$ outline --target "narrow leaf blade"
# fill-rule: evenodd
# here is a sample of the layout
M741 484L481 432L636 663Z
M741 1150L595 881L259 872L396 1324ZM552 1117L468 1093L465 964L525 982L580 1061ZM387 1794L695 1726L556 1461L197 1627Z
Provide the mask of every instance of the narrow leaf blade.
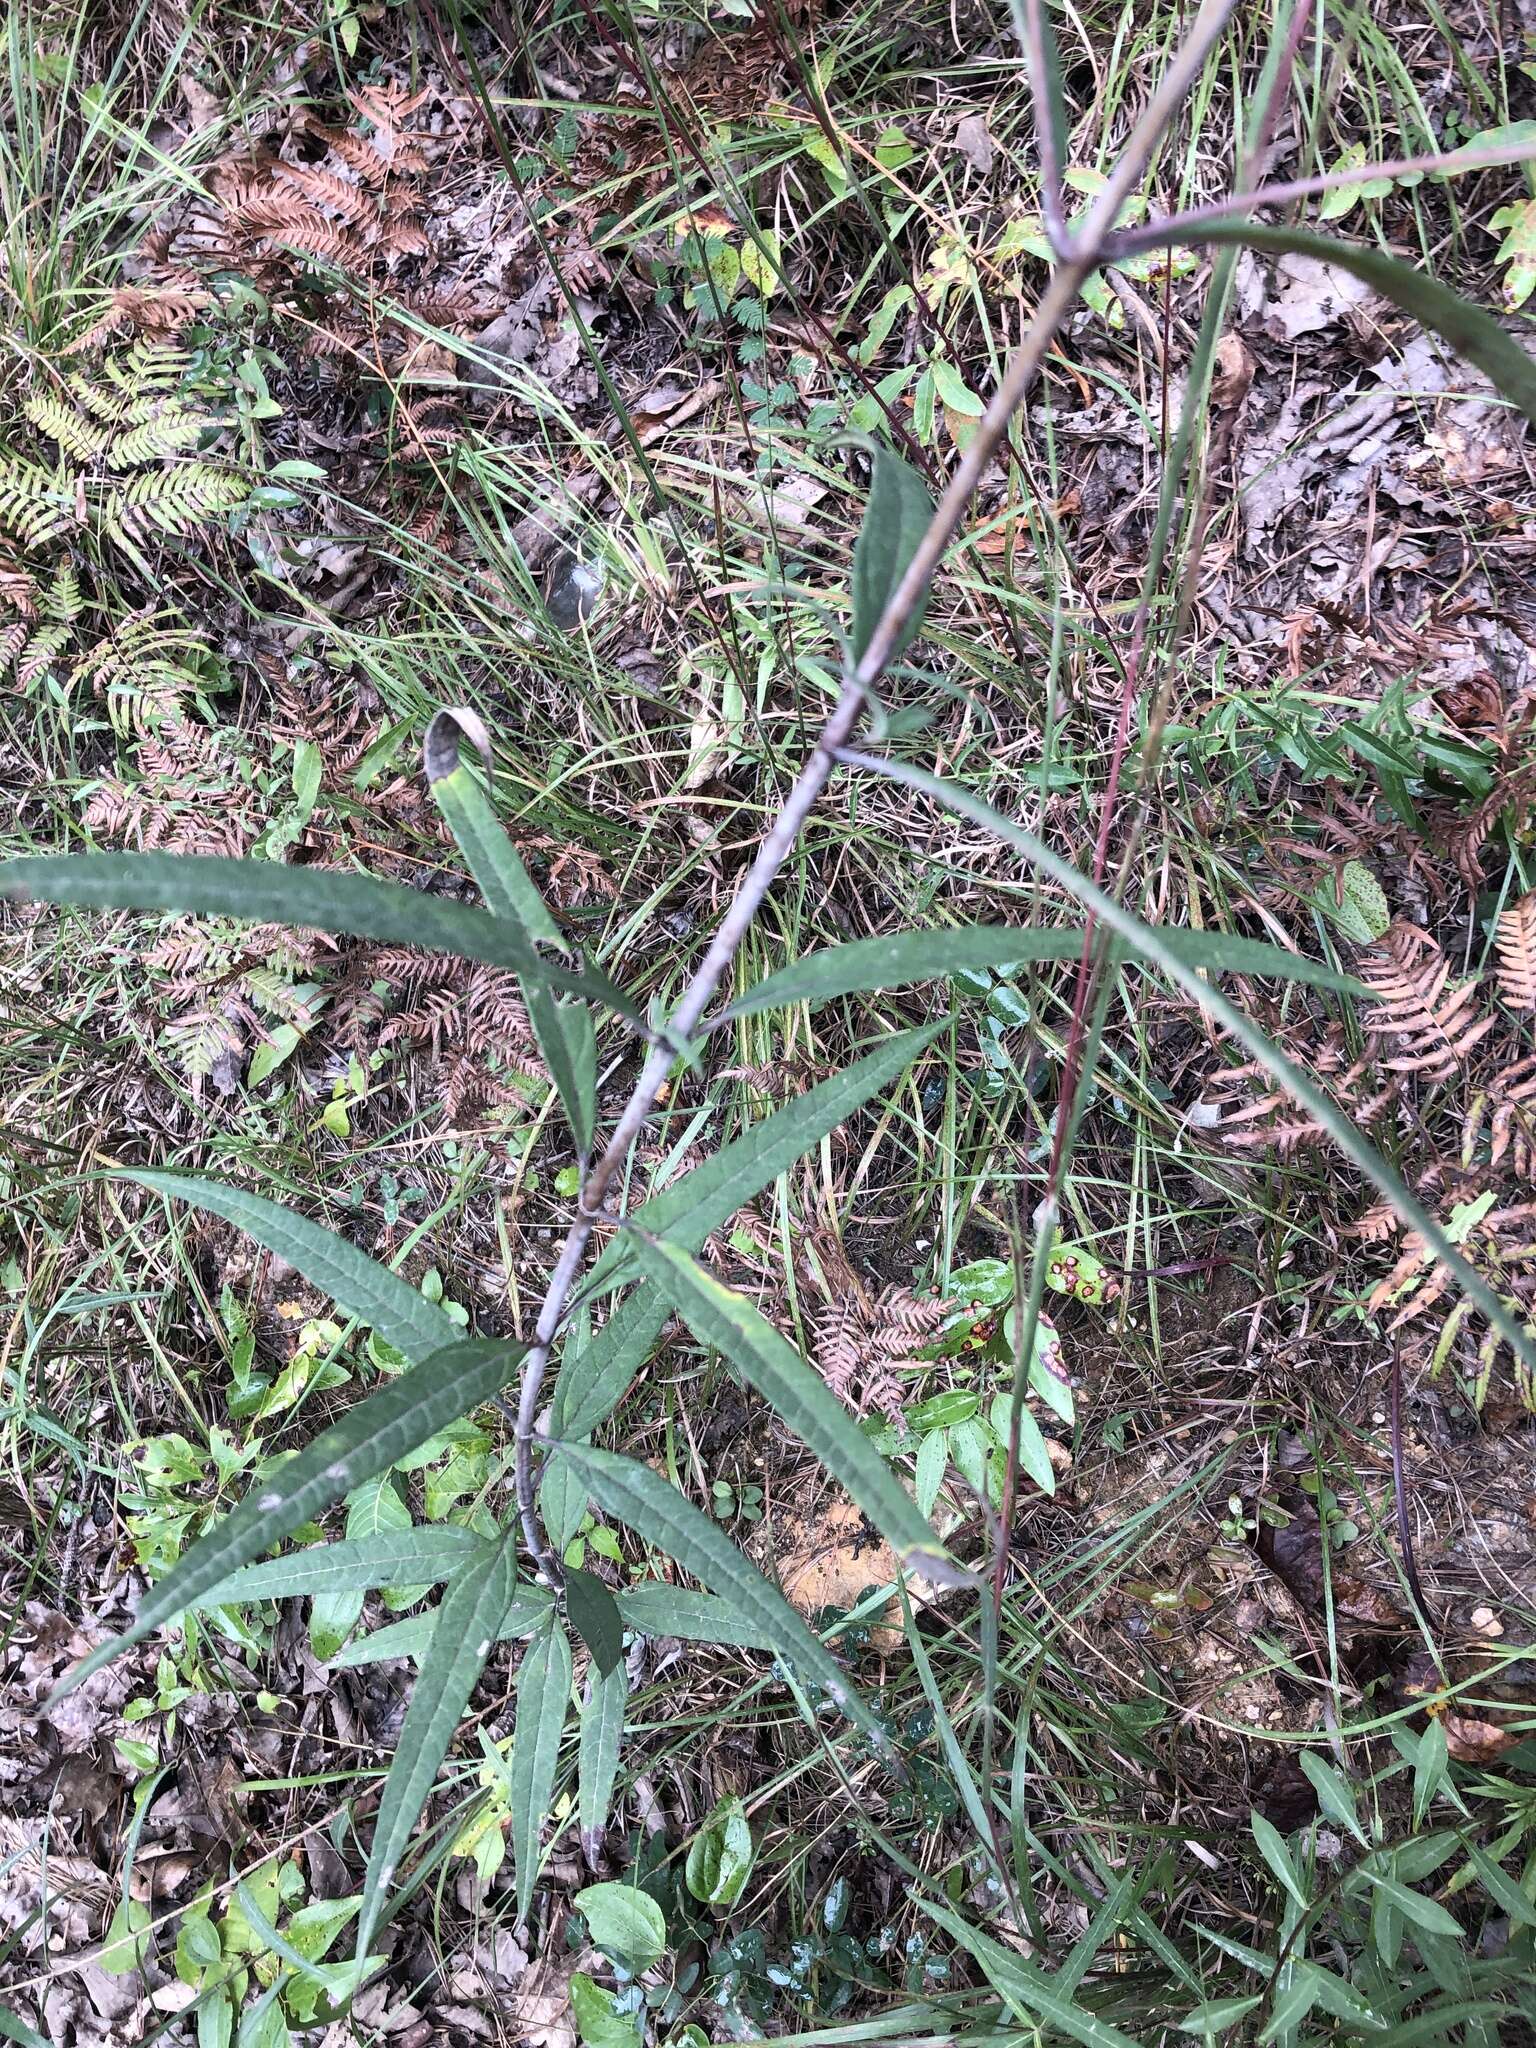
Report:
M586 1645L600 1673L607 1676L621 1660L623 1625L612 1594L604 1583L594 1575L578 1567L566 1567L564 1588L566 1612L571 1624Z
M428 1648L436 1618L435 1612L406 1616L346 1645L327 1661L330 1669L356 1668L391 1659L420 1659ZM518 1587L497 1632L500 1641L530 1636L547 1623L553 1610L553 1597L545 1587L523 1584Z
M581 1713L578 1758L578 1808L580 1840L584 1857L592 1870L600 1868L603 1837L607 1824L617 1772L628 1691L628 1675L621 1661L605 1674L592 1673Z
M512 1374L524 1347L497 1342L472 1341L445 1347L357 1404L272 1475L251 1489L233 1511L189 1548L173 1569L145 1595L131 1628L95 1648L60 1684L67 1692L126 1648L170 1621L355 1486L385 1470L434 1433L495 1394Z
M532 1901L544 1825L552 1803L560 1739L570 1702L573 1662L568 1639L557 1617L527 1650L519 1673L510 1774L511 1838L514 1858L518 1923L525 1920Z
M468 1528L441 1525L384 1531L367 1538L316 1545L299 1552L249 1565L212 1588L195 1603L200 1607L367 1590L388 1585L429 1586L458 1573L484 1545L484 1539Z
M875 454L870 494L855 547L852 576L852 614L851 653L856 665L868 646L876 626L932 518L933 504L920 474L889 450L881 446ZM897 659L919 629L924 606L920 604L892 650L890 659Z
M385 1782L363 1887L357 1953L365 1955L410 1836L426 1804L439 1767L446 1756L516 1588L517 1537L511 1532L451 1581L442 1600L428 1651L422 1660L393 1763Z
M747 1620L727 1601L712 1594L651 1581L619 1590L616 1599L622 1619L635 1632L652 1637L673 1636L682 1640L769 1651L775 1645L760 1623Z

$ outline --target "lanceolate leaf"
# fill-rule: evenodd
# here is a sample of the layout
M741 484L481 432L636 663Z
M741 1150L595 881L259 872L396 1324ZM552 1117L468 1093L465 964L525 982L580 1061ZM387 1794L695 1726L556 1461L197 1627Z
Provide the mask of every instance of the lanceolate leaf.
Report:
M590 1435L622 1399L649 1358L661 1330L671 1312L671 1304L645 1283L636 1285L584 1347L579 1357L562 1366L556 1388L552 1433L579 1439Z
M683 1640L765 1650L775 1646L760 1624L746 1620L730 1602L715 1595L653 1581L618 1590L615 1597L624 1625L641 1634L652 1636L671 1635Z
M907 763L879 763L883 775L925 794L950 811L972 819L1017 848L1038 868L1075 897L1101 924L1157 967L1249 1053L1314 1120L1454 1275L1463 1290L1527 1367L1536 1372L1536 1342L1451 1241L1444 1228L1408 1190L1392 1168L1314 1081L1276 1049L1264 1032L1241 1010L1169 951L1159 932L1149 927L1034 835L965 789Z
M1196 225L1165 237L1137 236L1146 247L1185 242L1244 246L1275 254L1299 253L1353 274L1446 341L1451 348L1481 369L1505 398L1536 423L1536 360L1487 312L1424 273L1370 245L1354 243L1283 226L1231 221Z
M459 713L440 712L429 727L425 750L426 773L432 793L493 916L516 925L531 952L537 941L561 947L566 943L471 769L459 759ZM563 1105L580 1154L591 1148L595 1115L596 1057L592 1017L585 1005L561 1002L542 981L529 981L522 987L530 1023Z
M736 999L723 1015L731 1019L801 1002L813 1003L848 994L887 989L955 974L1026 963L1078 958L1084 943L1084 927L1046 928L994 926L903 932L817 950L771 975ZM1367 993L1362 983L1332 967L1259 940L1227 933L1156 927L1168 950L1187 964L1212 971L1265 975L1357 994Z
M428 1649L422 1660L380 1804L363 1889L357 1952L365 1955L412 1832L430 1794L440 1764L446 1756L516 1589L517 1534L510 1531L495 1547L490 1547L450 1581L439 1608Z
M388 1585L429 1586L458 1572L485 1546L484 1539L468 1528L442 1525L383 1531L364 1539L321 1544L286 1556L250 1565L218 1584L195 1603L200 1607L365 1590Z
M832 1701L870 1736L880 1753L889 1753L889 1739L854 1691L847 1676L786 1601L727 1538L717 1524L690 1503L669 1482L648 1467L592 1447L561 1442L551 1447L552 1454L570 1461L607 1514L671 1556L730 1605L767 1644L825 1689Z
M587 1647L600 1673L607 1675L620 1662L622 1655L622 1622L612 1594L600 1579L580 1567L566 1567L564 1588L567 1617Z
M852 577L852 616L851 649L855 665L868 647L875 627L933 516L933 505L921 475L883 446L875 453L871 490L855 548ZM890 656L896 660L919 628L923 608L920 603Z
M440 1429L493 1396L512 1375L524 1347L500 1342L471 1341L446 1347L358 1403L303 1450L254 1487L224 1520L192 1545L170 1572L146 1593L131 1628L93 1650L61 1683L60 1693L67 1692L125 1648L171 1620L354 1487L385 1470Z
M861 1059L766 1118L645 1203L632 1220L652 1234L698 1251L706 1237L858 1108L896 1080L944 1025L935 1025L894 1034ZM617 1284L634 1257L622 1237L609 1246L593 1270L589 1292ZM600 1332L588 1350L596 1350L604 1333Z
M1111 2024L1090 2013L1055 1989L1046 1973L971 1924L965 1918L914 1894L914 1903L946 1929L956 1941L972 1955L995 1990L1016 2011L1032 2021L1047 2020L1063 2034L1089 2048L1138 2048L1138 2043Z
M947 1579L959 1573L885 1460L820 1377L751 1302L718 1281L690 1254L679 1247L635 1232L636 1252L653 1286L672 1300L696 1335L731 1360L864 1511L907 1568Z
M621 1661L605 1674L591 1673L581 1714L578 1759L578 1804L581 1847L590 1869L599 1869L603 1836L606 1828L617 1770L624 1717L628 1695L628 1675Z
M221 915L237 919L322 930L441 953L511 969L527 980L599 1001L643 1028L645 1020L617 987L591 966L569 969L537 954L517 927L474 907L367 875L253 859L241 860L189 855L103 854L33 857L0 862L0 895L89 909L121 909Z
M570 1643L557 1616L525 1653L518 1681L510 1778L510 1832L514 1859L518 1923L526 1919L538 1870L543 1828L552 1804L560 1739L570 1702L572 1675Z
M356 1317L407 1358L417 1361L457 1341L460 1331L449 1316L400 1277L337 1234L268 1199L221 1183L172 1172L119 1168L118 1175L226 1219L264 1247L279 1254L346 1313Z
M429 1644L436 1617L432 1612L404 1617L344 1646L328 1663L331 1669L354 1668L392 1659L421 1658ZM527 1637L546 1623L553 1609L553 1597L545 1587L523 1584L518 1587L497 1631L499 1640Z

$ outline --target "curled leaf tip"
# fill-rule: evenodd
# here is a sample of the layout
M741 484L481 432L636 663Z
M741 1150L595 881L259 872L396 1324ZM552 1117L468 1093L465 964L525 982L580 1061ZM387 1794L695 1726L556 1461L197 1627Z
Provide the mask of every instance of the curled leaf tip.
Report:
M461 736L470 740L479 754L487 776L493 772L493 756L489 733L481 717L467 706L442 707L434 716L426 733L423 751L423 764L428 784L432 785L452 774L459 767L459 741Z

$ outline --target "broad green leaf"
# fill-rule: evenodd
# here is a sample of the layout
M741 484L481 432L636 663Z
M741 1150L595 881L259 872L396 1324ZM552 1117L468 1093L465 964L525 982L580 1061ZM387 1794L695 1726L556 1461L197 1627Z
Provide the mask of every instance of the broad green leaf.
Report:
M222 1183L175 1172L118 1167L116 1175L226 1219L258 1243L289 1261L308 1281L409 1359L417 1361L457 1341L460 1329L447 1314L398 1275L351 1244L347 1239L264 1197Z
M1536 1373L1536 1344L1522 1322L1465 1259L1440 1224L1318 1084L1281 1053L1252 1019L1171 952L1158 934L1033 834L966 789L904 762L889 760L878 763L882 775L977 823L1022 852L1031 864L1066 890L1110 932L1156 966L1249 1053L1314 1120L1454 1275L1460 1287L1523 1363Z
M65 1677L58 1690L61 1696L132 1644L168 1622L364 1480L388 1468L426 1438L497 1393L514 1371L524 1347L498 1342L473 1341L447 1346L355 1405L300 1452L251 1489L233 1511L192 1545L169 1573L146 1593L131 1628L97 1647Z
M441 1601L427 1652L421 1659L408 1710L380 1802L364 1885L356 1953L366 1954L411 1835L431 1793L437 1771L448 1752L516 1589L518 1537L511 1531L497 1545L484 1551L450 1581Z
M441 953L513 970L525 979L599 1002L644 1029L645 1018L616 986L590 965L571 970L538 954L516 926L453 899L385 881L369 875L255 859L237 860L202 855L113 854L29 857L0 862L0 897L100 910L117 909L220 915L241 920L320 930Z
M1438 334L1449 346L1484 372L1506 399L1536 423L1536 362L1490 314L1436 280L1376 248L1283 226L1231 221L1202 224L1148 240L1148 246L1168 246L1179 243L1237 245L1275 254L1301 254L1354 275L1418 322Z
M560 1740L571 1701L572 1657L568 1638L557 1614L529 1645L518 1674L513 1743L509 1771L510 1836L515 1872L517 1922L527 1919L538 1872L543 1829L552 1804Z
M566 942L495 814L487 794L459 755L460 713L439 712L428 729L424 758L429 786L492 915L516 926L530 952L537 942L564 947ZM592 1014L583 1004L562 1002L541 980L525 981L522 991L534 1035L552 1076L580 1155L591 1148L596 1112L596 1047Z
M620 1589L615 1598L623 1621L636 1633L652 1637L673 1636L682 1640L761 1650L775 1648L775 1637L760 1625L746 1619L730 1602L714 1595L650 1580L638 1585Z
M941 1545L890 1467L821 1378L752 1303L714 1278L688 1251L635 1232L636 1253L653 1287L674 1303L696 1336L728 1357L865 1512L906 1568L963 1583L970 1578L946 1558Z
M540 1516L550 1544L556 1555L561 1555L579 1532L581 1522L587 1511L587 1499L574 1475L569 1469L547 1461L540 1476L538 1498Z
M642 2048L642 2032L638 2015L618 2009L614 1995L604 1990L587 1974L578 1971L572 1974L570 1985L571 2010L584 2048Z
M611 1882L590 1885L575 1895L573 1904L585 1917L592 1942L608 1957L623 1964L632 1976L641 1975L660 1959L666 1948L666 1923L659 1904L636 1886Z
M468 1528L441 1525L383 1532L373 1537L316 1545L302 1551L250 1565L222 1581L189 1605L201 1607L366 1590L393 1584L433 1585L459 1571L484 1544L484 1539Z
M668 1554L735 1608L747 1624L761 1631L763 1640L825 1690L834 1703L866 1732L882 1755L889 1754L889 1737L851 1687L849 1678L779 1592L756 1570L716 1525L665 1479L645 1465L587 1446L562 1442L551 1446L551 1453L571 1462L604 1512Z
M923 478L898 456L881 446L874 455L872 485L853 558L851 652L855 666L863 656L888 602L897 587L932 518L934 508ZM911 619L891 651L890 660L897 659L919 629L926 599L915 608Z
M590 1868L598 1869L618 1765L624 1718L628 1699L628 1674L621 1662L604 1675L594 1671L589 1675L586 1697L581 1710L578 1755L578 1812L581 1847Z
M1359 860L1352 860L1344 864L1337 877L1325 880L1309 899L1354 945L1367 946L1382 937L1390 925L1391 915L1386 895L1371 868Z
M701 1165L652 1196L630 1219L648 1232L697 1252L708 1236L858 1108L894 1082L945 1025L941 1023L890 1035L868 1054L756 1124ZM605 1251L590 1275L588 1296L617 1284L633 1263L633 1250L621 1235ZM595 1426L583 1404L578 1417L567 1415L564 1425L575 1435ZM606 1328L588 1346L589 1357L602 1344Z
M420 1659L429 1645L436 1619L433 1613L412 1615L384 1626L342 1648L330 1662L330 1669L354 1668L388 1660L406 1658ZM546 1623L553 1609L552 1596L545 1587L520 1584L498 1630L498 1639L505 1640L530 1636Z
M949 976L1034 962L1079 958L1086 934L1082 926L1059 928L977 926L901 933L853 941L812 952L770 976L735 999L724 1014L731 1019L801 1002L813 1003L849 994L871 992ZM1221 932L1153 927L1169 950L1188 965L1214 971L1270 976L1356 994L1368 993L1356 978L1267 942Z
M571 1624L587 1647L600 1673L606 1676L618 1665L622 1656L622 1622L612 1594L602 1581L580 1567L567 1567L564 1588L566 1612Z
M691 1894L702 1903L718 1909L728 1909L735 1904L745 1886L754 1858L754 1843L742 1800L731 1794L719 1800L688 1848L685 1866L685 1881Z
M955 1913L915 1894L912 1902L940 1924L973 1956L995 1991L1026 2021L1045 2019L1086 2048L1138 2048L1138 2044L1120 2030L1054 1991L1048 1975Z

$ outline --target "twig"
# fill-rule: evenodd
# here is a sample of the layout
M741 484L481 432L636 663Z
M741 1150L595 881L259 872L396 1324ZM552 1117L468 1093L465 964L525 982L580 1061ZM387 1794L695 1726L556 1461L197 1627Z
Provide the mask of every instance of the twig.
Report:
M1192 86L1227 18L1231 0L1205 0L1184 45L1174 57L1123 149L1068 259L1051 277L1030 326L933 515L769 833L669 1020L668 1036L683 1041L693 1033L834 768L861 714L868 690L889 662L936 571L972 496L1085 280L1100 266L1104 242L1174 111ZM608 1188L630 1152L671 1068L673 1053L652 1048L603 1153L590 1170L551 1278L525 1359L517 1414L514 1485L525 1542L547 1580L558 1585L562 1575L541 1531L536 1507L534 1453L542 1388L549 1357Z
M1402 1428L1402 1363L1400 1339L1394 1339L1390 1392L1390 1434L1395 1517L1406 1582L1426 1635L1431 1635L1429 1611L1417 1569L1411 1526L1408 1513L1404 1448Z
M1041 219L1047 242L1059 261L1069 261L1074 251L1074 238L1065 218L1062 165L1058 154L1051 56L1043 0L1014 0L1015 27L1023 47L1031 88L1035 120L1035 138L1039 163Z

